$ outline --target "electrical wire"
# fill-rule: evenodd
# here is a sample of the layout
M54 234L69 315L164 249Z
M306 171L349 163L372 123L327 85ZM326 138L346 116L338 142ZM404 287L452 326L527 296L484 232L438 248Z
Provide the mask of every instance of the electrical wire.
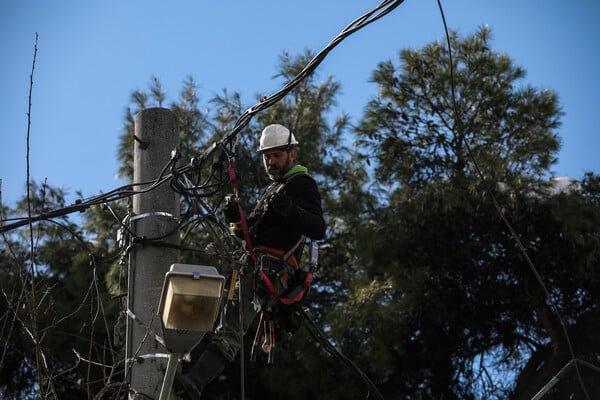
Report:
M477 162L471 150L470 145L463 132L462 126L462 122L458 114L458 108L456 102L454 74L451 43L441 0L437 0L438 5L443 23L448 48L451 89L451 96L454 113L456 120L457 131L465 147L473 165L484 186L484 189L491 199L494 207L515 241L520 252L530 269L551 307L552 312L558 320L561 327L576 374L579 384L587 399L591 400L585 386L577 364L577 358L574 352L572 344L563 319L554 300L553 300L526 249L509 220L505 215L494 193L490 188L488 183Z
M371 380L358 366L329 341L318 325L312 320L303 307L297 307L298 312L302 318L302 322L312 336L322 347L326 352L335 358L360 378L368 389L370 393L374 395L378 399L382 400L384 399L374 383Z
M232 131L224 137L221 143L228 143L249 123L251 118L257 113L271 106L280 100L304 79L311 74L329 53L333 49L347 37L358 30L381 18L399 6L405 0L385 0L380 3L374 8L353 21L347 26L324 48L290 81L278 91L267 97L247 110L238 118Z
M154 189L170 179L170 175L160 177L153 181L138 183L124 185L107 193L92 197L85 200L78 200L72 205L40 214L35 216L20 218L5 219L0 222L4 223L0 226L0 233L7 232L16 228L24 226L32 222L38 222L55 218L78 212L84 211L92 206L115 201L130 197L134 195L148 192ZM143 189L133 190L136 186L145 186ZM5 224L8 221L16 221L8 224Z
M272 106L284 97L304 79L309 76L333 49L347 37L353 33L386 15L400 5L405 0L384 0L374 8L354 20L348 25L324 48L290 81L279 90L251 107L239 116L232 130L223 137L218 143L214 143L197 157L188 165L178 168L172 168L171 174L164 174L170 166L174 166L179 154L175 153L163 168L159 176L153 181L125 185L101 195L84 200L78 200L75 204L35 216L0 221L0 234L28 224L62 216L76 212L81 212L94 205L115 201L135 195L150 191L168 181L173 189L183 195L206 197L216 194L227 184L226 174L222 173L213 185L208 183L215 175L216 169L212 168L211 173L202 185L187 186L181 182L177 178L191 171L198 171L204 164L209 157L213 156L215 149L219 148L225 151L227 146L232 147L239 133L250 121L255 114ZM6 224L7 221L16 221L11 223ZM211 189L204 192L199 190Z

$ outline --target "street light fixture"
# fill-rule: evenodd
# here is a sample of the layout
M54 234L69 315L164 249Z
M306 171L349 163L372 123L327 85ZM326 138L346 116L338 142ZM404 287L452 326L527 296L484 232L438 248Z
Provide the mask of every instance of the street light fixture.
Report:
M166 273L160 301L159 310L163 331L163 338L167 349L170 353L166 372L159 400L168 400L178 362L183 354L188 353L198 344L206 332L212 331L214 323L218 314L224 288L225 278L219 274L215 267L178 263L171 265L170 270Z
M223 290L225 278L219 275L214 267L184 264L173 264L170 270L166 275L159 310L162 318L163 328L170 330L187 330L199 332L211 331L219 309L220 300Z

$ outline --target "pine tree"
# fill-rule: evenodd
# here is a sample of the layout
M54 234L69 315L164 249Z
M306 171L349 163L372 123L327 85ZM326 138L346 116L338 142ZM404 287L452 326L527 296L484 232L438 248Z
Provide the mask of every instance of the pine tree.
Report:
M565 234L563 215L548 188L551 175L549 168L556 160L560 111L557 93L521 85L526 71L513 65L508 55L493 53L490 44L491 30L483 28L463 39L451 33L452 59L444 42L435 42L416 50L402 50L398 67L391 61L381 62L372 75L380 94L370 101L357 129L365 163L371 167L382 194L380 204L365 227L361 257L365 270L362 285L358 286L335 326L355 343L361 343L361 351L378 360L375 366L390 398L418 397L426 399L505 398L528 398L538 390L568 361L566 341L557 318L528 265L502 215L509 221L551 292L570 331L577 327L588 334L596 329L593 324L584 325L579 318L592 312L598 299L595 289L581 280L582 276L597 278L598 271L568 269L580 256L569 251L575 239ZM569 217L578 220L587 212L597 213L593 195L572 194L565 202L576 201L584 211ZM592 346L580 349L587 359L598 353ZM581 395L576 381L569 381L571 390ZM598 252L587 246L586 258ZM536 372L528 378L524 375L534 368ZM523 369L522 379L513 379Z

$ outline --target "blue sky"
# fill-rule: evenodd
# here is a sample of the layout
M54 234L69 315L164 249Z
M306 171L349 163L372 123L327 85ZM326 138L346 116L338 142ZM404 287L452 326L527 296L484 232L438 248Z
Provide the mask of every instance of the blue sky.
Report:
M39 33L31 113L30 170L32 179L63 187L70 195L66 201L74 201L78 189L88 198L127 183L115 179L118 137L122 134L124 113L132 89L146 89L153 75L157 75L169 97L167 103L176 99L187 76L192 76L199 84L202 103L206 102L224 89L239 92L248 107L254 104L257 94L268 95L280 89L282 81L272 79L283 50L295 55L307 49L319 51L351 21L377 5L378 1L359 1L307 0L300 2L273 0L242 1L222 0L209 2L198 0L112 0L92 1L2 0L0 4L0 175L3 204L11 205L25 193L28 95L35 37ZM442 4L448 26L466 36L485 23L493 29L492 50L507 53L515 63L528 71L524 83L557 91L564 113L560 135L564 144L553 170L555 175L581 178L585 171L600 172L597 153L600 146L597 117L600 113L600 76L598 72L600 2L589 0L566 2L539 0L443 0ZM437 0L407 0L390 14L350 36L331 52L316 71L322 79L331 74L343 85L337 111L349 113L356 123L367 100L377 92L369 77L379 61L397 58L398 51L405 48L419 48L432 41L445 39Z

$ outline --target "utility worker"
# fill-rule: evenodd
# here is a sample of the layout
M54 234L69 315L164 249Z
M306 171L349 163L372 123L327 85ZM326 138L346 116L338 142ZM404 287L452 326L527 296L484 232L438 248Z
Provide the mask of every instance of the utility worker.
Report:
M204 387L221 374L226 366L233 361L241 346L243 336L257 315L267 308L278 307L286 296L298 296L298 291L307 277L298 264L305 236L316 241L324 238L326 228L321 206L321 199L316 182L307 174L307 169L296 163L298 143L293 133L283 125L273 124L265 127L261 134L259 150L266 172L272 182L262 192L253 210L247 218L248 233L259 265L251 267L249 272L242 269L237 285L242 291L242 311L243 327L240 327L239 301L225 301L220 323L209 344L187 373L176 375L174 386L177 393L187 400L199 400ZM233 201L224 206L225 218L238 236L242 237L239 208Z

